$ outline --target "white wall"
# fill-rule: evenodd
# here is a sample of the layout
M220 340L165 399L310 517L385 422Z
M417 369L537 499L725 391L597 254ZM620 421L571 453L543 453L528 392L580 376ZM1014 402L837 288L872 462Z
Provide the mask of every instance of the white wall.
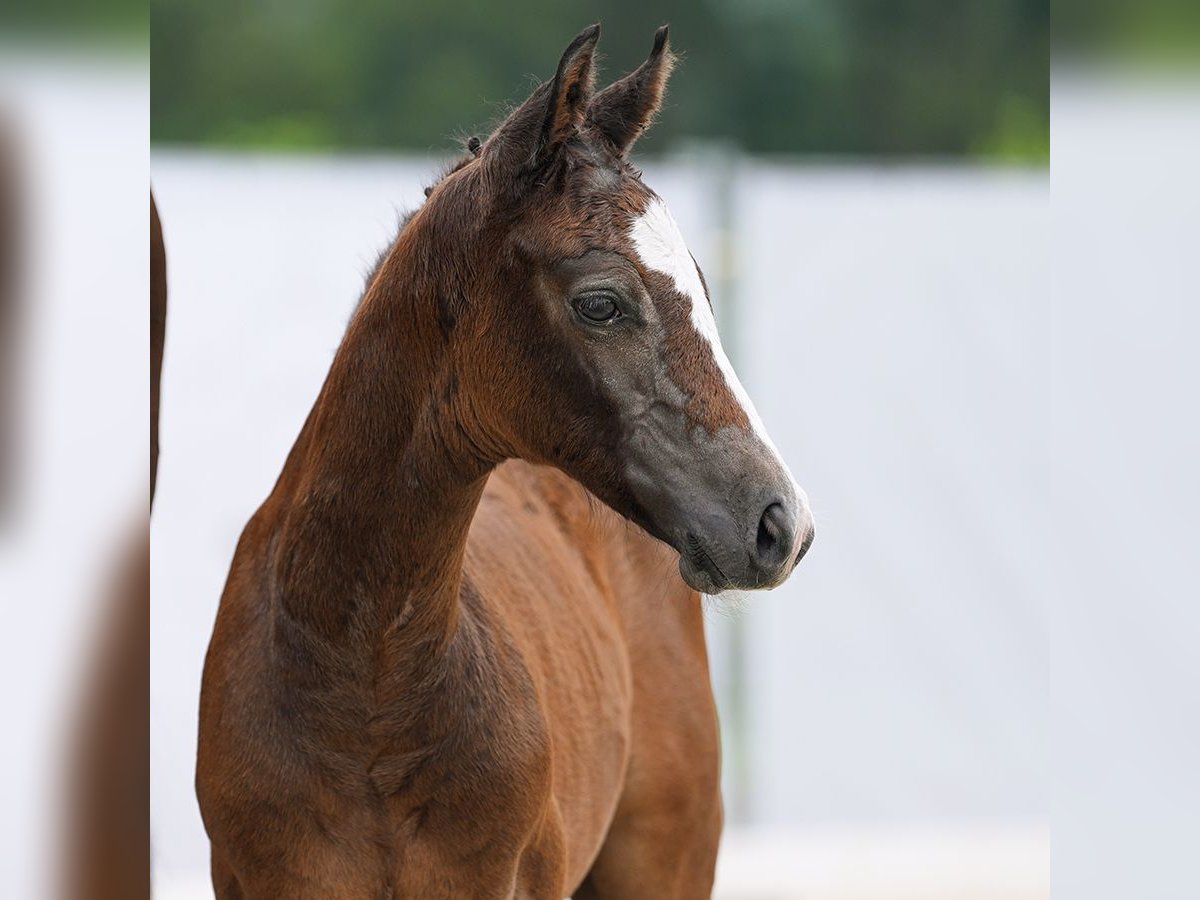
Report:
M1037 555L1048 527L1041 514L1047 319L1050 289L1048 184L1044 176L957 171L800 171L766 165L747 172L739 192L742 275L738 296L745 375L776 441L809 494L818 522L818 539L794 580L753 604L748 616L752 817L768 821L993 817L1036 818L1046 813L1048 658L1045 586L1052 563Z

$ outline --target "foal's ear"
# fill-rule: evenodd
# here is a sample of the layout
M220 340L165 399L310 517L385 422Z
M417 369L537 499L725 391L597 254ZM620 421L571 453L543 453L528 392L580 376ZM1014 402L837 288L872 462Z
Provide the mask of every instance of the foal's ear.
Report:
M487 153L502 164L520 169L536 165L546 159L566 141L576 134L582 124L594 87L594 52L600 33L599 23L582 31L568 46L561 59L553 80L537 88L527 101L510 115L488 141Z
M639 68L596 95L588 107L586 119L588 126L606 138L620 156L625 157L637 139L649 126L660 107L675 59L668 46L668 26L664 25L657 30L650 56Z

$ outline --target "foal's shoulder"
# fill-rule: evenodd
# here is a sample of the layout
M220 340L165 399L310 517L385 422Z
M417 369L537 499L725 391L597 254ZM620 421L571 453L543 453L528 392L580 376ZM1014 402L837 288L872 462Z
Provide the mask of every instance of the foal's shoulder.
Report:
M567 532L574 537L580 537L582 532L604 531L622 524L624 520L593 496L577 482L556 468L529 463L521 460L509 460L497 467L490 476L476 519L490 517L504 521L506 526L537 531L547 529Z
M558 594L567 589L595 589L597 570L606 569L621 552L625 535L630 529L625 521L571 478L556 469L513 460L502 464L492 473L470 531L466 564L468 571L478 567L490 577L500 568L510 573L526 590L536 583Z

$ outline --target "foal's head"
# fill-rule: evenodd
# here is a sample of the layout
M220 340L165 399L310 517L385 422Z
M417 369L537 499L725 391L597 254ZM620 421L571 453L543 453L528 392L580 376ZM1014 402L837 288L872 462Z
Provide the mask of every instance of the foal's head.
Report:
M703 278L665 204L627 162L629 150L657 113L672 64L665 26L656 33L651 55L637 70L598 93L593 93L593 55L600 29L593 25L569 44L552 81L542 85L481 145L473 140L470 155L434 188L407 228L405 239L423 242L425 274L437 299L435 315L458 388L458 421L470 445L497 459L510 455L559 467L623 515L679 551L681 574L692 587L706 592L775 586L787 577L812 540L813 523L805 498L773 445L721 347Z

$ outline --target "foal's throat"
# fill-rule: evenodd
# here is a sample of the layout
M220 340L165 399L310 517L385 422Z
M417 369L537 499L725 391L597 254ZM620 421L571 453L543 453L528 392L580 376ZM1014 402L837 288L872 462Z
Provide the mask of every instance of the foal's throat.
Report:
M289 619L326 640L347 645L398 630L424 645L450 640L456 624L464 553L469 528L493 463L464 451L457 415L457 379L445 338L419 298L378 297L373 287L352 320L320 394L287 461L272 499L280 501L272 579L279 610ZM395 312L402 299L417 311L405 316Z

